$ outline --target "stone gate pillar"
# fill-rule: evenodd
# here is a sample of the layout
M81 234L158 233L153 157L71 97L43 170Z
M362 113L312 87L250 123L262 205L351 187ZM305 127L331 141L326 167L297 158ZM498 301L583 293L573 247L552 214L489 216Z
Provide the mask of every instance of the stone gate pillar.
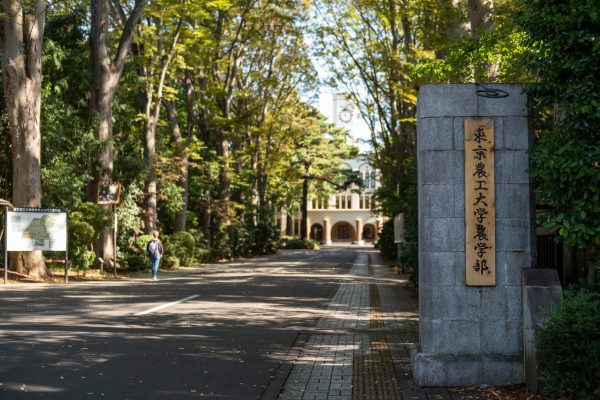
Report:
M419 303L420 311L419 342L413 347L411 356L414 381L418 386L464 386L478 384L523 383L522 296L522 270L533 265L535 258L535 215L530 186L528 152L532 144L526 96L521 85L485 85L497 92L483 91L481 85L465 84L461 85L429 85L421 87L418 100L417 125L419 229ZM473 142L473 137L484 141L487 133L488 142ZM465 153L465 136L469 142ZM479 163L486 160L492 164Z

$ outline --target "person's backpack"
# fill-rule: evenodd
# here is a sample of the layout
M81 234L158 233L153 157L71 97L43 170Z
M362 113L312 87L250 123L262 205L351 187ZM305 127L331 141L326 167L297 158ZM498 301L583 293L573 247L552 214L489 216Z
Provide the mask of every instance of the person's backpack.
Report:
M151 240L148 244L147 248L147 252L148 256L152 259L156 259L160 257L159 244L157 240Z

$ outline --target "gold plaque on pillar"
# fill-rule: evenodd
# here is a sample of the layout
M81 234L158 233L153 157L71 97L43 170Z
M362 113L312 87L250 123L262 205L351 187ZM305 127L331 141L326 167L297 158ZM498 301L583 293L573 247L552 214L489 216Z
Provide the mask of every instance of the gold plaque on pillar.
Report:
M471 286L495 286L495 202L494 179L494 120L490 118L484 119L465 119L464 126L465 172L465 223L466 285Z

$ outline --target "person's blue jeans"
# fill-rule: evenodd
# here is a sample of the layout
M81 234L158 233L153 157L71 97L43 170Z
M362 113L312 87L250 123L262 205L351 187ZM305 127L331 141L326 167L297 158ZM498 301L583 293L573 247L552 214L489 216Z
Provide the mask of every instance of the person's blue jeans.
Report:
M150 259L152 275L153 278L157 276L157 274L160 262L160 257L155 259Z

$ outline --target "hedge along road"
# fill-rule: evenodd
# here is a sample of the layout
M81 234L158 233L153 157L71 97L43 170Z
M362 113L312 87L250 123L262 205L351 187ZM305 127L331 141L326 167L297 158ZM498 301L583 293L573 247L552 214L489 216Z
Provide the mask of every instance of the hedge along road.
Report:
M60 285L28 284L0 286L0 399L80 399L95 398L118 399L258 399L269 384L300 332L316 324L361 248L336 247L312 251L284 251L278 255L222 264L159 273L159 282L153 282L147 277L126 280Z

